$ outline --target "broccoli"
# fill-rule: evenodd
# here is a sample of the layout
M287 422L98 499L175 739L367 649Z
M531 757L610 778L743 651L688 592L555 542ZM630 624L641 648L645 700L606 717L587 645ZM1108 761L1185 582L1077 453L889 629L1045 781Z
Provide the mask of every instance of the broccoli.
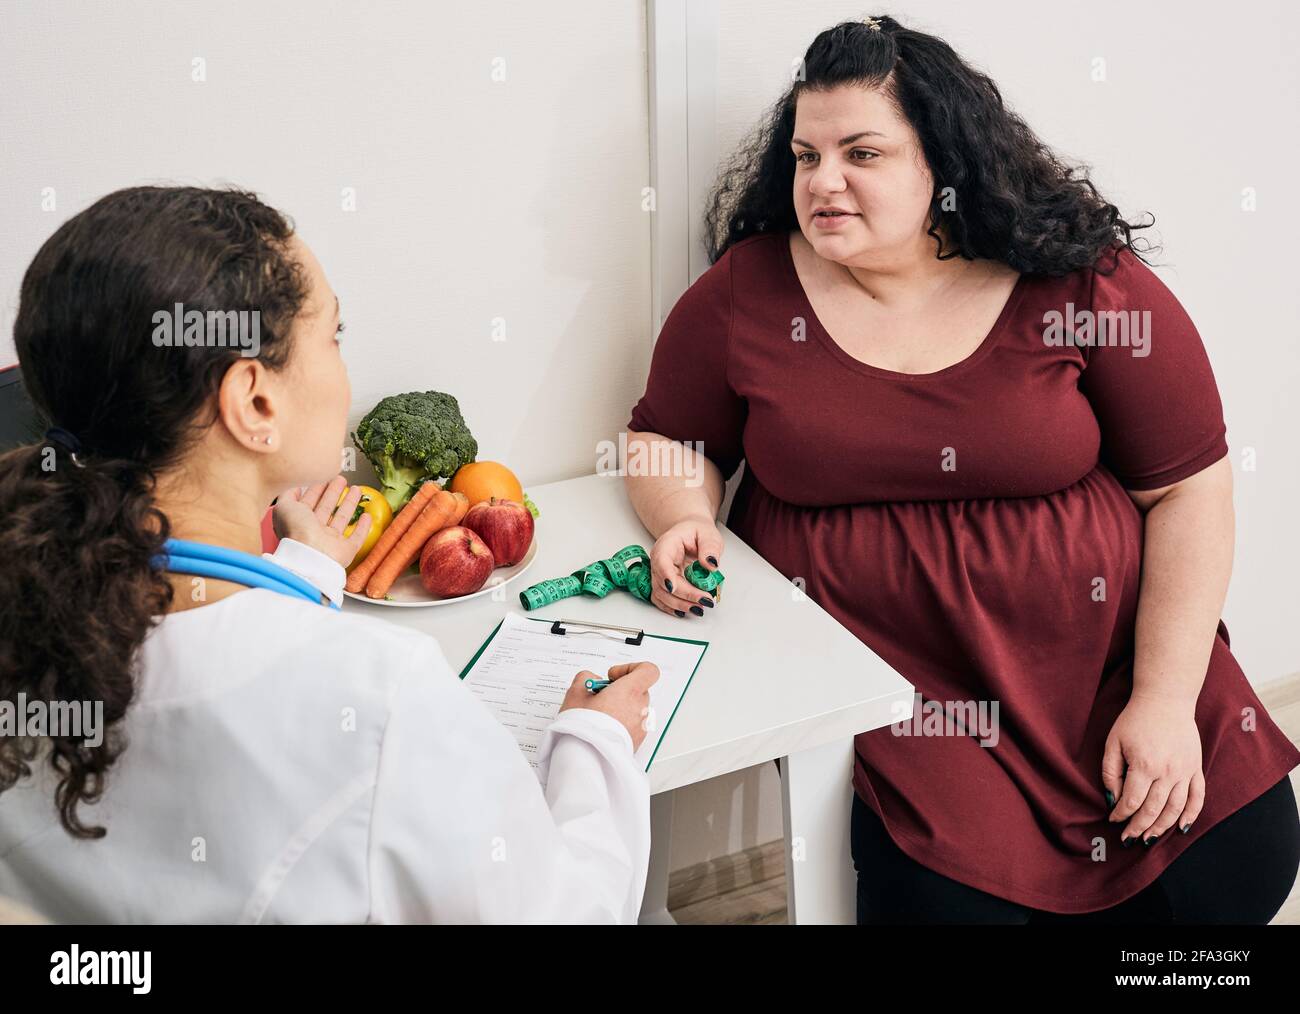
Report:
M478 447L463 418L456 398L448 394L430 391L401 394L383 398L361 421L351 438L374 467L384 495L396 513L409 500L416 487L425 480L452 476L462 465L476 459Z

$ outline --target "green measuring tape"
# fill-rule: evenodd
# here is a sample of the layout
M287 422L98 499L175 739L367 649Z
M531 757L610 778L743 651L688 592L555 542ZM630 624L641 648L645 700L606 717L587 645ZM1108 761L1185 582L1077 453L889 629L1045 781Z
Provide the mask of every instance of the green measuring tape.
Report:
M518 594L524 610L533 610L583 593L603 598L615 589L624 589L643 601L649 602L651 598L651 566L648 552L640 545L630 545L621 549L610 558L597 561L567 576L548 580L530 586ZM710 593L720 588L724 578L719 570L710 571L697 560L684 570L687 580L698 589Z

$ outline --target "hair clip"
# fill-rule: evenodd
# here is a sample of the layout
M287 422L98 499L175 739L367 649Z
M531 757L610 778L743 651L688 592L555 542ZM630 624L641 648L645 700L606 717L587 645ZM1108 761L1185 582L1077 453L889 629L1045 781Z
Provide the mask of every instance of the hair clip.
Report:
M879 33L882 30L880 21L872 17L868 17L862 20L868 29Z

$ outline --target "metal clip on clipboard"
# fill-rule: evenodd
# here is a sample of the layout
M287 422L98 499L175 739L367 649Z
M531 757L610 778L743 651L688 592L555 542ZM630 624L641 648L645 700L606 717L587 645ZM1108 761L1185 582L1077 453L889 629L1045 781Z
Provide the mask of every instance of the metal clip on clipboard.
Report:
M624 640L626 644L637 646L642 644L644 636L644 631L638 628L621 626L569 619L560 619L553 622L550 629L551 634L565 635L570 632L563 625L568 624L576 627L593 628L598 629L575 630L574 633L597 633L603 636ZM603 631L613 631L620 632L624 635L620 638L618 634L608 634Z

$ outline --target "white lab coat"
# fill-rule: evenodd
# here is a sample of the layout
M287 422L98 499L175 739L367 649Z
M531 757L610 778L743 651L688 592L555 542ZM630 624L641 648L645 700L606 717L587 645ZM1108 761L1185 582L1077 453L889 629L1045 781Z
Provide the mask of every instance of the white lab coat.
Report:
M0 892L58 922L305 923L635 922L643 892L649 853L649 791L626 730L611 717L582 708L563 712L548 734L538 755L549 770L545 793L511 736L453 674L435 639L373 616L339 612L267 590L247 589L208 605L165 616L143 644L136 698L124 722L128 746L109 774L104 799L80 813L109 831L101 840L75 840L58 825L49 764L0 797ZM288 539L273 557L340 600L344 570L324 556Z

